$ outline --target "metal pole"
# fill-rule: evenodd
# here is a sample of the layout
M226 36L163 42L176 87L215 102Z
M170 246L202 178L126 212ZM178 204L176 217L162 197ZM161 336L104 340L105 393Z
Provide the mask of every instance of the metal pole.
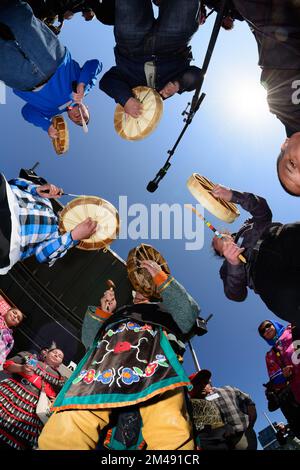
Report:
M197 370L198 371L202 370L201 369L196 353L192 345L191 341L188 341L188 345L194 361L195 366ZM206 324L213 316L213 314L210 314L205 321Z
M192 355L192 357L194 361L195 366L198 372L201 370L200 365L198 361L198 359L194 349L193 348L192 343L191 345L191 341L188 341L188 345Z
M191 120L196 111L198 110L203 99L199 103L199 95L204 81L205 75L208 69L209 65L216 43L222 23L227 2L227 0L222 0L213 28L206 54L203 63L201 70L201 74L200 79L198 86L195 91L192 102L190 113L188 120Z
M147 191L152 192L156 191L160 182L165 176L171 165L170 161L174 154L176 149L199 108L205 96L205 92L200 94L204 79L206 73L209 65L222 23L227 0L222 0L214 25L207 50L201 70L198 85L193 96L189 113L188 111L183 112L188 116L184 120L185 124L173 147L167 151L168 157L163 167L159 170L154 179L149 182L147 186Z
M36 162L31 169L31 171L33 171L39 166L40 162Z
M267 420L275 433L277 433L276 429L268 416L264 411L263 413L264 415Z

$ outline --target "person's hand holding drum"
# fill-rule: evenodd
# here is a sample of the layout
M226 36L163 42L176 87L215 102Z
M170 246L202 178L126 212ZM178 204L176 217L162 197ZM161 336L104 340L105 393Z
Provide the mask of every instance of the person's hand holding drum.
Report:
M219 198L228 202L230 202L232 198L232 193L231 189L225 187L217 184L218 185L215 185L212 191L212 195L217 198Z
M77 225L71 232L71 233L73 240L82 240L87 239L93 235L97 230L97 222L95 221L90 217L89 217Z
M140 267L147 269L147 271L152 275L150 276L155 277L156 274L162 271L161 267L154 261L150 260L143 260L141 261L140 262Z
M143 106L141 102L135 98L132 97L128 99L128 100L124 106L124 112L134 118L138 118L142 114Z
M49 136L51 139L55 139L58 138L58 132L56 128L55 130L55 127L51 124L47 131Z

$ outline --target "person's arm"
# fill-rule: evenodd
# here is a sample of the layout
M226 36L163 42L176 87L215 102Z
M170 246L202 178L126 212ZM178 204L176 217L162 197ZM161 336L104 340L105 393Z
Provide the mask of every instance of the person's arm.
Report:
M92 346L94 340L98 332L102 325L107 319L111 317L117 306L114 291L111 289L107 289L104 293L100 300L100 306L97 307L93 306L89 306L86 313L83 321L82 330L82 334L81 338L82 342L87 349Z
M79 243L79 241L90 238L97 230L97 222L89 217L82 222L76 225L71 231L61 235L57 225L55 230L53 233L49 233L49 237L45 240L37 245L35 252L35 255L39 263L47 262L51 267L57 259L62 257L66 254L67 250ZM44 188L50 187L50 197L61 197L62 189L52 185L42 185L38 191L41 196L43 189Z
M252 405L248 405L247 411L248 409L249 423L249 427L253 427L257 419L257 413L255 404L250 404Z
M195 90L199 84L201 79L201 75L202 73L200 68L195 66L189 66L180 76L177 77L172 81L176 80L179 84L179 89L178 93L181 94L185 92L187 92Z
M6 360L4 364L3 365L3 370L9 372L9 373L18 374L24 377L32 375L33 371L33 367L27 364L26 363L26 357L31 355L27 352L20 352L15 356L10 359Z
M81 336L81 340L84 345L86 349L89 349L92 345L95 338L99 330L102 325L111 315L112 313L106 312L99 307L93 306L88 306L87 310L84 317L82 328Z
M249 212L252 216L252 222L258 224L262 223L263 225L268 222L272 222L272 213L267 201L263 198L254 194L245 192L241 192L227 188L221 185L215 185L213 189L212 194L216 197L223 199L228 202L232 202L241 206L245 211Z
M188 334L195 324L195 322L200 312L199 306L193 298L179 282L174 277L165 275L163 277L163 271L160 277L155 278L155 282L158 282L159 290L163 300L163 304L172 316L179 327L184 334Z
M50 238L38 244L35 254L36 258L39 263L48 263L51 267L55 262L56 260L63 257L71 247L75 246L79 241L72 238L71 232L67 232L61 236L58 231L58 230L52 234Z
M19 178L14 178L16 179L9 180L9 184L13 186L15 186L22 190L31 194L34 196L38 196L37 189L39 185L31 184L33 183L25 179Z
M252 400L249 394L247 394L239 389L234 387L234 389L237 395L240 406L242 410L246 407L247 413L249 417L249 426L253 427L257 418L256 406L254 402Z
M264 223L272 221L272 213L270 208L266 200L262 197L252 194L253 193L239 192L232 189L232 195L231 202L240 205L243 209L251 214L253 218L253 222L259 223L262 222Z
M130 98L135 98L132 92L132 88L126 79L117 66L113 66L109 71L104 74L99 83L99 88L109 96L115 100L115 102L120 104L124 107L126 103Z
M21 112L24 119L28 122L36 126L41 128L46 132L48 132L48 130L51 125L51 120L47 117L42 114L38 109L29 104L27 104L22 108Z
M156 284L163 301L163 305L173 318L182 332L185 334L189 333L193 327L200 311L199 306L182 285L175 280L171 275L167 275L160 267L158 264L150 260L143 260L140 266L147 269L151 275L155 284Z
M82 68L80 74L78 81L78 83L83 83L84 85L84 95L88 94L92 87L96 85L97 78L100 73L102 69L102 64L99 60L95 59L93 59L86 62L85 63Z
M225 260L220 270L220 276L223 282L224 292L227 298L233 301L240 302L244 301L246 298L248 293L247 288L247 279L246 272L244 264L240 263L236 265L231 264L226 260Z

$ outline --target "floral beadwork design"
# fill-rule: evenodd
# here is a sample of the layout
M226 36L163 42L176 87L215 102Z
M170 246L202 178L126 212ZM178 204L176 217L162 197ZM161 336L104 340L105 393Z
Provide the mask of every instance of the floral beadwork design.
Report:
M115 369L107 369L102 372L103 373L99 372L99 374L97 377L97 381L102 383L104 384L108 384L112 385L113 381L114 383L115 373Z
M126 368L120 368L118 372L119 374L119 378L117 379L117 383L120 387L119 382L120 378L125 385L130 385L135 382L139 382L140 381L140 377L139 375L135 373L133 369L128 367L124 367Z
M147 332L151 334L151 335L155 337L156 331L154 331L152 326L148 324L141 325L137 323L132 321L128 321L127 323L123 323L119 325L115 330L112 326L112 328L108 329L103 337L103 340L108 337L110 338L113 336L123 332L124 330L129 331L133 331L136 333L143 332ZM99 341L96 347L100 347L100 345L101 341Z
M106 340L103 340L97 343L99 348L101 344L105 344L105 349L106 353L102 357L101 361L93 361L92 365L93 364L99 365L100 364L105 360L106 356L112 353L117 354L118 354L130 351L132 349L136 349L137 351L136 356L136 360L140 362L144 363L148 362L144 359L140 359L139 355L140 353L140 346L143 341L144 341L148 342L148 338L144 337L140 338L137 345L134 345L127 341L119 342L112 348L111 349L110 342Z
M116 380L117 386L121 388L122 384L129 386L140 381L140 380L149 378L155 374L159 367L169 367L166 357L162 354L157 355L155 360L147 364L144 370L142 368L135 366L134 367L122 366L117 370L118 377ZM101 382L102 384L111 386L115 381L116 371L114 368L106 369L103 371L93 369L83 369L73 381L73 384L77 384L82 381L84 383L88 385L94 382ZM93 365L97 364L95 360L92 364Z
M140 368L135 366L131 368L127 367L120 367L118 370L118 374L119 376L116 382L119 387L121 387L120 382L121 381L126 385L130 385L135 382L139 382L143 378L148 378L154 375L157 370L159 366L164 367L170 367L164 355L156 355L156 360L151 362L147 364L144 371Z
M101 371L97 371L94 369L82 370L78 376L73 380L72 384L77 384L82 381L86 384L88 385L95 381L103 383L103 384L111 386L114 382L116 373L114 368L110 369L107 369L102 372Z

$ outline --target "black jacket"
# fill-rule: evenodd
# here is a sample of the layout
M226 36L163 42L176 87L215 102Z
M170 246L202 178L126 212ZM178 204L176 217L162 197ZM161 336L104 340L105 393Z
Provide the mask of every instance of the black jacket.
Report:
M234 240L241 246L245 248L244 255L247 260L247 264L241 263L238 265L232 265L225 260L220 270L220 275L223 281L225 294L230 300L239 301L243 301L247 296L247 287L254 288L251 272L253 255L253 249L258 241L266 234L271 227L283 225L279 223L272 223L272 213L265 199L250 193L241 193L233 190L233 196L231 201L238 204L252 215L252 218L246 220L241 228L237 233Z

